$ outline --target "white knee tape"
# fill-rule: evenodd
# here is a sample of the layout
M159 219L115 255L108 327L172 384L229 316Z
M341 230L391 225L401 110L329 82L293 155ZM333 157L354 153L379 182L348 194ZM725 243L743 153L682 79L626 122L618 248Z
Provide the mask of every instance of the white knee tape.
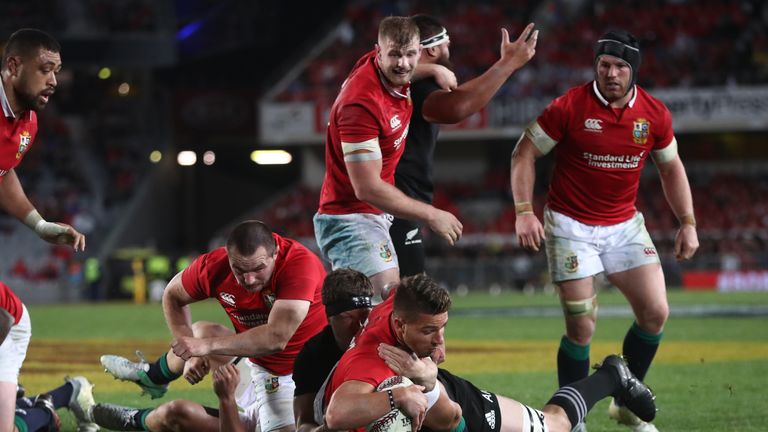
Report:
M545 421L545 417L544 413L521 403L523 410L522 416L523 418L521 432L549 432Z
M571 316L596 316L598 307L597 296L595 295L590 298L582 300L572 301L567 301L563 300L562 303L563 309L566 315Z

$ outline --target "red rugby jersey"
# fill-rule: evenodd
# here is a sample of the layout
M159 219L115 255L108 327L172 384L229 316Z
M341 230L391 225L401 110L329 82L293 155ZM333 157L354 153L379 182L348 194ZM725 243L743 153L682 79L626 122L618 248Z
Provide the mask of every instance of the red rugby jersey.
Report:
M31 146L37 134L38 128L36 112L30 110L22 113L16 117L11 109L3 87L2 82L0 82L0 105L2 105L4 115L0 121L0 181L2 181L7 173L18 165L23 157Z
M381 178L389 184L394 184L394 171L404 149L412 111L409 85L404 87L401 94L389 90L382 81L375 62L375 51L371 51L359 60L345 82L332 107L326 137L325 161L326 171L320 197L319 213L326 214L372 213L379 214L381 210L356 198L345 164L341 143L358 143L377 138L382 155L382 165Z
M554 148L555 166L549 190L548 207L589 225L612 225L628 220L637 212L635 206L641 171L649 152L667 147L674 141L670 112L663 103L636 85L636 96L623 108L611 108L599 93L595 84L589 83L570 90L564 95L555 99L538 117L537 122L546 135L557 143Z
M8 311L10 315L14 317L14 325L19 323L23 312L22 302L8 286L1 282L0 283L0 308Z
M308 313L282 352L251 359L251 361L279 375L292 374L294 361L305 342L319 332L327 323L324 306L321 300L321 292L325 271L318 257L297 241L273 234L279 249L273 274L267 286L258 293L250 293L238 284L230 267L225 248L221 247L198 257L182 274L182 284L191 297L195 299L215 298L221 305L230 319L237 333L266 324L273 304L277 300L306 300L311 303Z

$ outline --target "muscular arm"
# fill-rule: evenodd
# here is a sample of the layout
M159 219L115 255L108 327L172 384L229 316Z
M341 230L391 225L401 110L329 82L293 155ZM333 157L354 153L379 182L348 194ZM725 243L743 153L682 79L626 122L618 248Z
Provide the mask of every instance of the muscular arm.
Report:
M24 222L26 217L34 208L25 193L14 169L11 169L5 176L3 181L0 182L0 204L6 212L20 221Z
M351 380L343 383L334 393L328 405L325 417L326 426L331 430L348 429L364 427L389 412L391 408L387 392L374 392L374 387L367 383ZM395 406L411 418L415 418L426 409L426 399L421 392L422 387L415 386L399 387L392 390L395 401Z
M182 284L181 272L174 276L167 286L164 292L162 302L166 323L175 340L181 337L193 337L191 314L188 305L196 301L187 293Z
M203 339L206 352L201 355L217 354L237 356L260 357L279 352L284 349L308 313L310 302L303 300L276 300L270 313L267 323L244 332L230 336Z
M675 215L681 222L681 226L676 235L675 239L674 252L678 260L686 260L692 258L699 246L695 222L691 190L683 164L677 154L668 162L657 164L662 186L667 200Z
M240 380L240 376L237 367L233 364L225 364L213 371L213 382L214 390L219 400L219 430L230 432L246 432L246 429L239 417L239 413L235 398L235 390Z
M452 245L460 238L463 227L459 221L451 214L407 196L394 186L381 179L382 162L380 158L375 160L353 161L345 162L356 197L361 200L367 202L384 211L400 218L420 221L429 225L432 230L443 237ZM359 150L350 154L371 152L364 150Z
M381 179L382 159L346 162L348 173L357 198L371 204L384 211L400 218L428 222L437 209L429 205L409 197L403 193L396 187ZM353 152L361 154L366 151Z
M75 251L84 250L85 246L85 236L69 225L61 223L54 223L46 221L39 214L26 195L14 169L8 172L0 183L0 205L6 212L34 230L41 239L54 244L64 244L72 246Z
M487 104L497 91L513 73L527 63L534 56L537 36L533 35L527 42L524 40L533 29L533 24L529 24L514 43L510 42L508 33L506 29L502 29L501 54L500 59L481 75L459 86L452 91L440 90L433 92L425 99L422 109L422 114L425 120L431 123L450 124L460 122L478 111Z
M667 200L675 215L679 218L684 215L694 215L691 191L685 169L679 156L675 156L671 161L657 165L660 176L662 186Z
M511 187L516 208L517 214L515 225L515 229L519 244L526 249L538 251L542 240L546 237L541 223L532 211L533 193L535 178L535 160L543 155L527 135L523 133L512 154L511 163ZM530 210L520 211L517 206L528 206Z

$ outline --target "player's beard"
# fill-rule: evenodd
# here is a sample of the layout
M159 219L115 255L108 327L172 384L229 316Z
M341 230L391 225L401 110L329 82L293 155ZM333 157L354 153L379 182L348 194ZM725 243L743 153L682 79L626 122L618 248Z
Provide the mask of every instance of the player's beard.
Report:
M37 94L33 94L29 92L24 90L14 89L16 99L19 104L24 111L30 110L39 111L45 108L48 105L40 100L43 92ZM23 85L19 87L24 87ZM50 94L48 97L50 98Z

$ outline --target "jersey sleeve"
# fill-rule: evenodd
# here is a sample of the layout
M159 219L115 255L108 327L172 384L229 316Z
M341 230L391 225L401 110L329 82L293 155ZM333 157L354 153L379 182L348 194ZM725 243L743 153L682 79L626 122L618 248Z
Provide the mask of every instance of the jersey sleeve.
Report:
M657 127L653 127L654 141L654 146L651 154L655 163L665 163L671 161L677 154L677 143L673 132L671 114L667 108L663 106L663 112Z
M206 276L207 272L207 267L209 255L205 254L200 256L196 259L183 271L181 276L182 284L186 292L193 298L197 300L201 300L210 297L211 291L210 282Z
M285 264L277 276L276 285L276 299L293 300L306 300L311 302L314 300L316 291L321 287L324 276L321 265L316 262L316 258L309 252L305 250L297 253L292 253L287 256Z
M530 123L524 132L542 154L547 154L564 136L567 129L566 98L561 96L552 101L539 116L534 122Z
M342 143L362 143L374 139L378 139L380 130L379 124L373 114L362 106L355 104L351 104L345 106L340 110L337 125Z

